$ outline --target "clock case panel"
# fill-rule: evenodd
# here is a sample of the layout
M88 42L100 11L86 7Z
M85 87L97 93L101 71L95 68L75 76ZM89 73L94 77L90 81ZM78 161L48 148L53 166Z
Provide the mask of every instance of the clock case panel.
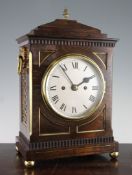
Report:
M44 136L57 135L58 132L59 138L64 136L62 135L66 135L66 138L69 138L69 133L74 132L72 133L81 132L87 132L93 130L103 130L105 126L101 126L106 124L100 122L102 119L102 113L104 114L103 110L106 110L105 101L104 103L105 97L104 98L104 99L98 110L92 115L91 116L86 118L87 119L75 120L69 120L58 115L52 110L49 108L47 104L43 101L41 93L41 86L39 90L34 88L34 92L36 90L34 93L39 100L40 104L35 104L36 108L39 108L34 111L38 111L39 121L40 126L37 128L40 130L36 130L36 134L37 136L39 131L39 135ZM78 47L76 48L67 47L67 49L66 46L63 48L56 48L56 51L52 52L50 56L49 56L44 60L39 68L38 69L38 65L36 68L37 70L36 77L34 74L34 78L38 81L34 82L34 86L37 87L41 84L43 76L47 71L47 67L55 60L57 61L57 57L58 58L64 55L71 54L75 54L73 53L85 55L91 58L98 64L98 60L91 51L86 50ZM94 125L91 124L94 119L94 118L98 118L96 120L98 124L98 127ZM106 76L106 71L103 66L104 65L100 65L100 67L104 73L104 76ZM43 51L45 50L38 51L39 54L40 51L40 56ZM101 119L98 119L99 116L101 116ZM87 128L88 129L83 129L83 128ZM37 53L36 49L35 50Z
M53 37L49 38L41 37L25 36L18 39L18 43L19 43L21 47L26 49L28 53L26 58L27 62L26 66L22 68L22 72L20 75L20 90L21 111L20 130L19 135L16 139L16 145L22 155L24 160L34 160L55 158L64 157L84 155L105 153L118 152L118 143L114 140L112 128L111 124L112 118L112 52L114 47L117 40L115 39L102 38L102 39L97 38L93 39L69 38L57 38ZM41 86L42 78L48 67L51 63L61 56L68 54L75 54L80 54L85 55L91 58L99 66L103 73L106 84L106 91L102 102L97 110L89 117L84 119L78 120L69 120L61 117L54 112L44 103L41 92ZM26 118L27 124L24 124L23 120L23 107L24 110L26 105L27 108ZM25 74L23 74L23 70L27 70ZM27 98L24 97L26 91ZM28 87L23 83L25 81ZM24 84L24 91L22 85L22 84ZM24 102L24 108L23 106L22 106Z

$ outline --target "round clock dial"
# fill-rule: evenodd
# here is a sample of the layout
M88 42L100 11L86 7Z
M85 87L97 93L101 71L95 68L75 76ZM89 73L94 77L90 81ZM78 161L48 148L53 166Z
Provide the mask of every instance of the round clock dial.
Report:
M72 55L67 55L62 58L58 59L55 63L51 64L46 74L43 79L42 84L42 91L43 97L46 102L50 107L53 110L58 114L63 117L70 119L79 119L90 116L98 107L102 100L104 95L105 87L104 78L102 73L97 64L87 57L82 55L70 54Z

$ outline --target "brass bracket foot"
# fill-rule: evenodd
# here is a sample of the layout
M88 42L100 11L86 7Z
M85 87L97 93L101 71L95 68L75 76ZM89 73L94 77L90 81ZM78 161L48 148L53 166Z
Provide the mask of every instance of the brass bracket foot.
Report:
M109 154L112 159L117 159L119 155L119 152L113 152Z
M25 168L26 167L34 167L35 163L35 161L24 161Z

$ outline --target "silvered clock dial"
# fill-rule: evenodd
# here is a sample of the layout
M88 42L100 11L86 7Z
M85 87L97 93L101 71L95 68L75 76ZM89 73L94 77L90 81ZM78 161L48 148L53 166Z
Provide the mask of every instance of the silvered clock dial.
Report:
M105 83L103 75L100 69L96 63L88 57L87 57L83 55L72 54L70 55L66 55L60 58L52 64L49 67L42 81L42 93L44 101L45 101L52 110L61 116L70 119L81 119L90 116L99 106L103 98L105 90Z

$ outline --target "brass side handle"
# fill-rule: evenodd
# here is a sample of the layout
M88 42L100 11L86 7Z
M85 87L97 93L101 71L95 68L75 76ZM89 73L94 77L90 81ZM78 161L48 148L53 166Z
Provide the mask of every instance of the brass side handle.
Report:
M20 54L18 58L18 62L17 71L19 75L20 75L22 71L23 62L23 58Z
M25 47L20 47L19 51L18 62L17 71L19 75L21 74L23 69L26 70L28 70L28 58L29 50Z

